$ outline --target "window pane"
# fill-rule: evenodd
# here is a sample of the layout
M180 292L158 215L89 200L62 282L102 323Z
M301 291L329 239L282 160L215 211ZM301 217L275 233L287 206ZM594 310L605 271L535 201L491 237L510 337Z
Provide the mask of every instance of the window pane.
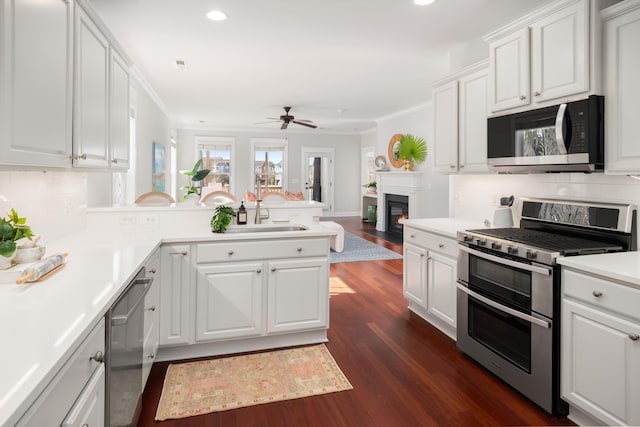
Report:
M200 153L202 160L202 168L211 170L209 174L202 182L202 186L211 187L212 191L220 190L230 192L231 160L231 145L200 145Z
M255 163L256 183L260 184L262 191L270 191L283 192L282 186L284 162L284 148L274 148L256 147L255 152Z

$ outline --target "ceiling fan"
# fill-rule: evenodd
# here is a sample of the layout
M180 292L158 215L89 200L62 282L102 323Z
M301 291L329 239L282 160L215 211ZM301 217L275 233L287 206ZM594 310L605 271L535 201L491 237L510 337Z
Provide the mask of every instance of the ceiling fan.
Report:
M282 122L281 129L287 129L289 123L292 123L316 129L318 127L310 120L295 119L295 117L289 114L291 107L285 106L283 108L286 113L278 118L273 118L269 117L268 119L273 120L270 122L261 122L264 123L269 123L281 121Z

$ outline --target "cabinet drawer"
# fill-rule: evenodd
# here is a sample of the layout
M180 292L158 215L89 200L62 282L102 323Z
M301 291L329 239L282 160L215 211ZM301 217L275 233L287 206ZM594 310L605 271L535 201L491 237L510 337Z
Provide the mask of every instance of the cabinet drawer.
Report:
M98 352L105 353L105 321L101 321L73 354L68 361L30 408L17 426L33 426L60 425L87 383L88 383L94 372L101 364L90 358Z
M316 239L267 240L257 241L227 242L204 244L197 245L197 263L202 263L228 261L261 260L267 258L271 259L276 258L289 258L315 256L327 256L329 252L329 241L325 238L320 238Z
M562 271L563 279L564 295L586 302L598 307L605 309L636 319L640 320L640 290L620 284L612 282L564 268Z
M430 251L440 252L441 253L455 258L457 255L457 244L455 239L445 237L408 227L404 231L404 242L420 246Z

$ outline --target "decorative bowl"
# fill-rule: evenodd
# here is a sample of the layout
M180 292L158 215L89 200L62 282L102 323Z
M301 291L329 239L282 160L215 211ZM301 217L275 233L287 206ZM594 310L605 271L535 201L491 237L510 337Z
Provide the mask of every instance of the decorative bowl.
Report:
M43 256L46 250L45 246L38 246L40 245L30 248L18 248L16 251L16 256L15 261L18 263L25 263L39 261Z

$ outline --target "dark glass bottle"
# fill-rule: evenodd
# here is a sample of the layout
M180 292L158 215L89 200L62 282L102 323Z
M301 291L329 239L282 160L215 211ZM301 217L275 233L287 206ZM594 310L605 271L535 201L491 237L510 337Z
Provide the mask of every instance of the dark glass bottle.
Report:
M247 224L247 211L244 205L244 201L241 201L241 205L238 210L237 213L237 224L244 225L242 224Z

